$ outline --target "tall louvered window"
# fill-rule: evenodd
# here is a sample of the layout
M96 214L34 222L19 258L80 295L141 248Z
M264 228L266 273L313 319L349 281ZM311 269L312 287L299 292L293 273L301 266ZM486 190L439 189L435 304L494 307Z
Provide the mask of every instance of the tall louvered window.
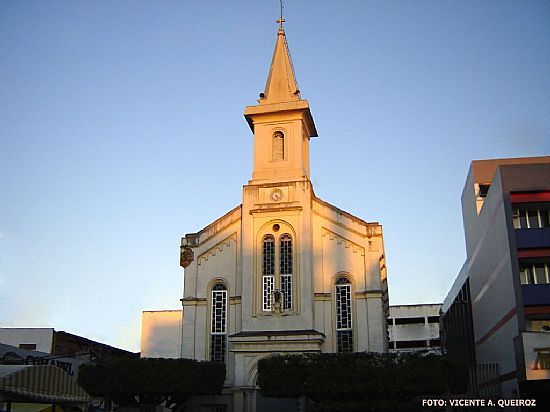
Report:
M336 310L336 325L337 353L353 352L353 340L352 317L351 283L346 277L339 277L335 286Z
M280 261L280 271L282 298L282 306L283 310L288 310L292 309L292 283L293 261L292 238L287 232L280 237L280 251L279 255Z
M222 283L216 283L212 289L212 300L211 304L212 308L211 317L211 338L210 357L211 361L224 363L227 345L227 287Z
M271 235L266 235L263 239L263 246L262 285L262 307L264 311L270 311L272 308L272 296L275 284L275 238Z

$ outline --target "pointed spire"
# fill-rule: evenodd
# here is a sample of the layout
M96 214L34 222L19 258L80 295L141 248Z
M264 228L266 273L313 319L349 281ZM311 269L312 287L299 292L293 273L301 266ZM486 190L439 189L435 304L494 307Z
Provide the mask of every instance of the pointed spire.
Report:
M281 18L277 20L279 27L276 43L269 74L266 84L264 93L260 95L259 104L270 104L294 101L300 100L300 95L295 76L283 26L284 20L281 15Z

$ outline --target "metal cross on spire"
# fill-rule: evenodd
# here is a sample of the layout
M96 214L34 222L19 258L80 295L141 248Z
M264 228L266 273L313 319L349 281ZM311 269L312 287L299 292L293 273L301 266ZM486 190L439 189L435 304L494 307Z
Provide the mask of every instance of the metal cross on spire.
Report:
M283 24L285 21L283 18L283 8L284 8L283 4L283 0L280 0L280 18L275 22L279 23L279 31L283 31Z

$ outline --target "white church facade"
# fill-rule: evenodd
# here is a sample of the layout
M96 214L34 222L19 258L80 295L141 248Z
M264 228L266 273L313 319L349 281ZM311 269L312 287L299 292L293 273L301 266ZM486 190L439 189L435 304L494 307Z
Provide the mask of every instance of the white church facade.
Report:
M183 310L181 320L170 323L180 329L178 345L179 357L224 362L228 368L224 394L214 403L226 406L226 411L256 410L257 360L276 353L384 352L388 350L387 324L388 300L384 247L381 224L362 220L316 197L310 180L309 141L318 134L307 101L300 97L284 31L281 24L265 89L256 105L246 107L244 114L254 136L254 160L251 180L243 188L242 203L197 233L186 234L181 241L181 265L184 269ZM155 349L154 336L142 337L142 356L159 356L163 352ZM213 403L197 399L194 403L196 410L206 410L199 406Z

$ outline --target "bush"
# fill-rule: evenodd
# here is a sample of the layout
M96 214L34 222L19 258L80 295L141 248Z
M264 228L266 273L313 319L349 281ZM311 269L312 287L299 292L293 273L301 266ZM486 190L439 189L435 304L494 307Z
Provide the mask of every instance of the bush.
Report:
M312 354L273 356L260 360L258 367L258 383L264 395L272 397L295 397L305 396L316 404L312 409L320 411L343 410L388 410L409 409L415 403L414 399L424 395L441 395L457 387L459 392L465 391L467 382L467 369L460 365L452 364L442 357L437 355L360 353L348 354Z
M205 395L221 393L226 374L225 365L220 363L203 362L187 359L158 359L147 358L143 359L113 359L95 364L85 364L79 368L78 383L92 396L108 397L120 405L129 405L139 403L145 403L158 404L164 401L178 404L193 395Z

